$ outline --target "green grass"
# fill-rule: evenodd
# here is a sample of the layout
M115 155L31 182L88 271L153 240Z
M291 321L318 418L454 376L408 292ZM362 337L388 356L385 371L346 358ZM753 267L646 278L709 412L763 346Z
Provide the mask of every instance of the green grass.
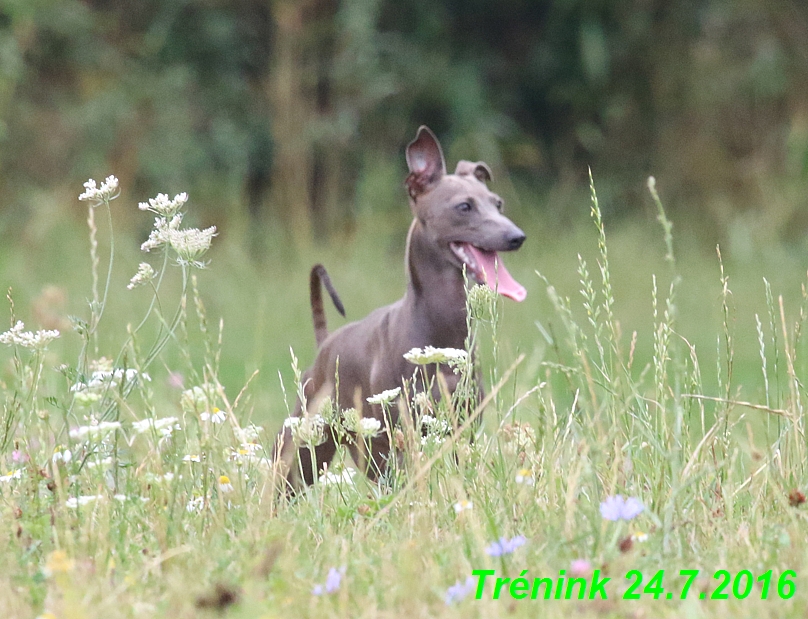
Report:
M404 284L402 256L408 216L363 215L353 240L289 257L277 246L260 265L249 258L238 224L214 242L209 269L196 272L200 294L181 286L180 268L170 268L159 294L165 322L184 306L170 337L154 314L129 346L126 327L138 325L152 299L148 289L125 290L142 257L135 233L118 234L109 297L98 330L98 354L92 338L65 331L44 354L2 346L0 474L20 470L19 477L0 482L0 518L7 524L0 554L0 617L116 618L121 617L286 617L649 616L802 616L807 608L805 507L790 505L805 488L808 457L803 416L805 259L780 247L761 247L743 261L724 250L723 281L718 258L697 244L687 230L674 229L675 266L666 260L665 236L654 221L621 224L606 230L589 222L567 228L516 213L529 238L522 251L506 257L511 273L529 289L524 304L499 303L493 321L476 325L491 402L473 444L463 435L439 445L410 445L406 474L379 488L359 478L354 486L316 486L292 501L277 500L263 457L287 411L278 371L290 399L295 392L289 346L306 366L315 355L307 296L307 270L314 261L325 262L353 320L401 295ZM33 329L47 308L56 322L71 313L89 321L92 294L86 227L80 219L62 215L34 227L0 252L1 281L12 288L16 316ZM481 600L444 601L448 588L479 570L495 570L497 577L554 578L581 558L610 578L608 600L515 600L505 591L495 601L490 581ZM104 356L123 366L147 369L152 381L98 391L99 400L81 405L70 391L86 344L90 362ZM744 600L697 599L716 590L719 569L758 575L774 570L767 600L758 583ZM629 570L641 570L644 587L660 569L673 599L623 600ZM630 522L604 520L598 506L612 494L639 497L646 509ZM99 437L70 438L66 429L87 425L91 416L121 423L120 429ZM172 436L134 431L133 420L178 417ZM523 535L527 543L502 558L486 554L493 540ZM345 571L337 592L320 596L311 594L333 568ZM794 596L781 600L776 582L788 568L796 571ZM169 372L182 374L185 388L208 385L194 403L169 381ZM63 306L39 297L45 284L57 285L68 296ZM684 580L679 571L701 569L686 600L678 599ZM103 287L107 239L99 206L100 278ZM136 219L121 213L136 200L126 195L112 203L113 218ZM161 333L166 345L148 368L141 367ZM72 460L56 464L51 457L59 445L71 449ZM225 411L224 424L205 422L198 413ZM101 497L75 509L69 499L84 495ZM243 433L252 422L264 427L253 440ZM581 194L571 204L586 214L589 200ZM442 401L437 415L452 418L451 404ZM766 382L755 314L760 317ZM332 328L341 323L329 309Z

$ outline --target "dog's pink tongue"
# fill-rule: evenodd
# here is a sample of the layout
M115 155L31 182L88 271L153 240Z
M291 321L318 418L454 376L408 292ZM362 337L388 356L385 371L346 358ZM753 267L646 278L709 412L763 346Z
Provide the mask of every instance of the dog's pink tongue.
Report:
M509 273L501 259L495 251L490 251L482 250L468 243L467 248L473 255L475 259L482 267L484 271L487 285L501 294L518 302L523 301L526 297L526 289L514 279Z

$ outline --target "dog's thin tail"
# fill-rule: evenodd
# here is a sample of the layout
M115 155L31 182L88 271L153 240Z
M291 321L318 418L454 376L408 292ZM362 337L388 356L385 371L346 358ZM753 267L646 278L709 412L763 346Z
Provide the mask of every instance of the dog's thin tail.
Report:
M341 315L345 317L345 312L344 307L336 291L333 286L325 268L320 264L316 264L312 269L310 275L310 298L316 343L318 348L328 335L327 322L324 310L321 291L321 284L325 286L336 308Z

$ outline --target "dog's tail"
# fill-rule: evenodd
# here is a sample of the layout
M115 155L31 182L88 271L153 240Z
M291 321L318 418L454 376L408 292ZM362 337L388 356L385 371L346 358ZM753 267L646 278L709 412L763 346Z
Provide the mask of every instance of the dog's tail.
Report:
M328 335L327 322L324 310L321 291L321 284L325 286L336 308L341 315L345 317L345 311L342 303L336 291L333 286L325 268L320 264L316 264L312 269L310 275L310 298L316 343L318 348Z

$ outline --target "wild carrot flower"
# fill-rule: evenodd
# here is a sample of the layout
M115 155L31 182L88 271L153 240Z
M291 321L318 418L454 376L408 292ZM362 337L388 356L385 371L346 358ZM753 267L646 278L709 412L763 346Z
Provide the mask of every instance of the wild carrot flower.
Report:
M464 582L457 581L454 585L448 588L445 597L445 601L446 605L450 605L462 601L466 596L475 591L476 583L473 576L468 576Z
M526 538L522 535L511 538L510 540L503 536L497 541L493 542L486 548L485 552L490 556L497 557L513 553L517 549L526 543Z
M105 180L98 188L96 181L91 179L84 183L85 192L79 195L79 200L93 202L92 206L95 207L105 202L115 199L119 194L118 188L120 183L115 176L110 175Z
M152 281L156 277L156 273L151 265L144 262L139 264L136 274L130 279L130 283L127 285L127 289L131 290L139 286L145 285Z
M303 443L313 445L319 445L325 441L325 423L322 415L310 415L312 416L289 417L284 422L284 427L290 429L293 439L298 443Z
M103 499L103 495L81 495L77 497L70 497L66 500L65 504L68 508L75 509L80 506L85 506L89 504L98 500Z
M468 356L468 352L464 350L451 348L436 348L429 345L422 349L418 348L414 348L403 355L406 360L414 364L419 365L437 364L441 363L456 364L466 361Z
M197 228L177 229L168 230L168 242L177 255L179 264L189 266L194 266L198 268L203 268L207 265L199 260L210 247L212 242L212 238L217 235L216 227L212 226L203 230Z
M391 403L398 397L401 391L401 387L396 387L396 388L384 391L378 394L366 398L367 402L371 404L377 404L382 405Z
M184 192L176 195L172 201L167 194L160 193L154 198L150 198L148 203L139 203L138 208L143 211L150 211L160 216L167 218L171 218L179 212L188 200L188 194Z
M101 421L90 425L78 427L70 430L69 433L70 437L76 440L81 440L88 437L93 438L99 437L121 428L121 422L111 422Z
M381 423L378 419L367 417L369 418L361 418L357 432L360 437L367 438L375 437L381 431Z
M322 473L319 478L319 483L325 486L330 486L334 485L339 486L353 486L355 482L354 481L355 470L353 469L347 468L338 473L329 470Z
M153 430L165 437L170 437L175 429L180 429L179 420L175 417L166 417L164 418L148 418L138 421L132 422L132 427L134 431L140 434Z
M603 518L610 521L625 520L631 520L641 513L645 509L642 503L638 498L632 497L625 499L622 495L607 497L600 505L600 512Z
M40 330L35 333L23 331L24 327L23 321L17 321L16 325L0 335L0 343L12 346L21 346L25 348L36 350L44 350L51 341L61 336L58 330Z

